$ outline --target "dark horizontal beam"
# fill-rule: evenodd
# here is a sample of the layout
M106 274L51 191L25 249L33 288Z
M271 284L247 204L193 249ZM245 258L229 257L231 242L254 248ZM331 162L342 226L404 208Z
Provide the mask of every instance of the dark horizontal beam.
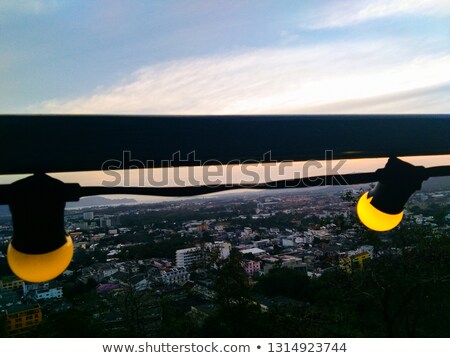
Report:
M256 116L157 116L65 115L0 115L0 174L20 174L42 172L64 172L101 170L104 163L111 159L123 161L123 151L129 151L130 162L122 164L125 168L152 160L151 166L156 167L167 165L164 161L170 161L180 153L180 160L169 163L173 166L190 166L214 160L224 164L231 162L282 160L324 160L326 150L332 150L334 157L339 159L450 154L450 115L362 115L280 116L276 115ZM186 157L194 151L195 156ZM272 156L263 156L270 151Z

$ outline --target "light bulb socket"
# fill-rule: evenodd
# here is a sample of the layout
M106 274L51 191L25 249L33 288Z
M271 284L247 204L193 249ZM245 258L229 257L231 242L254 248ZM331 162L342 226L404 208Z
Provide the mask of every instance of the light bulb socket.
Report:
M379 178L377 185L368 193L368 197L372 199L371 204L377 209L388 214L397 214L403 211L404 206L412 194L416 191L421 189L422 182L427 179L426 171L423 166L415 166L396 158L390 158L384 168L377 171Z
M18 251L27 254L41 254L50 252L56 250L64 245L67 241L64 226L65 190L65 184L58 180L50 177L44 174L36 174L11 184L12 190L9 199L9 205L12 216L14 230L11 245Z

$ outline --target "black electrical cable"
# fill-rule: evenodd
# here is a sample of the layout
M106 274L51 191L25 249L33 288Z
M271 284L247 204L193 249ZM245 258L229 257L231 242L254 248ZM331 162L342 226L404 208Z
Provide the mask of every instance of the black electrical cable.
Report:
M80 186L79 184L69 183L64 184L64 191L65 201L76 201L81 197L100 195L122 194L129 195L143 195L169 197L183 197L203 195L232 190L243 189L257 189L262 190L303 188L336 185L353 185L370 183L378 181L383 169L378 169L377 171L369 173L359 173L336 175L327 175L296 179L281 180L264 183L252 184L225 184L210 186L206 185L200 186L176 187L128 187L118 186L114 187L98 186ZM424 168L424 180L431 177L450 176L450 166L438 166L436 167ZM8 204L13 183L8 185L0 185L0 204Z

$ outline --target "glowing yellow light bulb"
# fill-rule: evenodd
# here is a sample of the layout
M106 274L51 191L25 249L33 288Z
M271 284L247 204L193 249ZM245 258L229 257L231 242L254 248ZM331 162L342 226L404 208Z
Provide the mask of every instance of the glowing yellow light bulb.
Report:
M368 191L363 195L362 195L357 204L357 214L362 223L367 227L375 231L387 231L392 229L396 227L401 221L403 217L403 211L397 214L388 214L381 211L374 207L371 203L373 197L368 198Z
M43 282L51 280L60 275L69 265L73 255L73 244L70 236L66 234L66 243L57 249L48 253L36 254L31 254L23 253L17 250L10 243L7 253L7 260L10 267L16 276L28 282Z

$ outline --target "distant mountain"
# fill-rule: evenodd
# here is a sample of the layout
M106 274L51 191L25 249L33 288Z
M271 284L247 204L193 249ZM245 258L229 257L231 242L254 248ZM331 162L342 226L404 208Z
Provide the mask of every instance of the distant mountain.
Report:
M435 177L427 180L423 182L422 189L423 193L424 192L445 191L450 190L450 177Z
M103 206L120 205L133 204L138 202L134 199L112 199L96 196L90 197L82 198L77 202L70 202L66 203L66 208L77 208L88 207ZM8 217L11 215L8 205L0 205L0 217Z
M94 196L90 197L81 198L78 202L66 202L66 208L77 208L84 207L105 206L115 205L132 204L137 203L136 199L129 199L125 198L121 199L111 199L98 196Z

